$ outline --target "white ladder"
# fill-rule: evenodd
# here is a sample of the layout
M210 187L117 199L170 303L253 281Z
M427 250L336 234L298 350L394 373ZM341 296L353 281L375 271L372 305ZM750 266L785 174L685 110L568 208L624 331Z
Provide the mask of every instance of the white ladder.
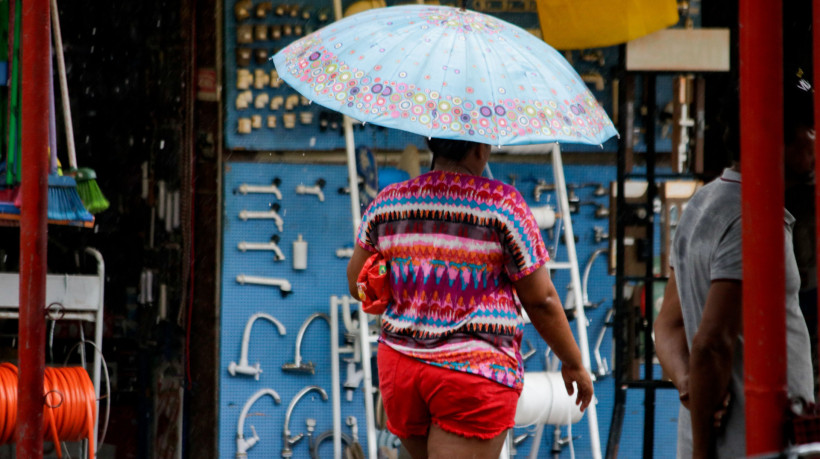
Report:
M567 250L568 262L549 261L545 266L550 270L559 269L569 269L571 278L571 293L574 297L573 305L575 310L575 317L579 346L581 352L583 365L592 377L590 352L587 329L587 321L584 309L583 292L572 224L566 184L560 147L558 143L520 147L502 147L503 151L547 154L551 153L552 159L555 190L558 197L558 207L563 220L564 239ZM591 453L593 459L602 459L596 405L594 399L585 412L588 421ZM506 441L499 459L510 459L510 444ZM535 438L540 439L544 424L539 424ZM537 452L538 445L534 443L530 457L536 457L532 452Z

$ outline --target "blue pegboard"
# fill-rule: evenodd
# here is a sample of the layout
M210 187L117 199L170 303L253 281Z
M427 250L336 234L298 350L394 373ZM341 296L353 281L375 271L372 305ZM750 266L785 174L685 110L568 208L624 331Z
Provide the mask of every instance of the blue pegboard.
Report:
M254 405L246 422L245 436L251 436L250 424L254 425L262 440L249 451L249 457L278 457L282 448L282 434L286 407L295 394L307 385L319 385L331 396L329 327L323 320L315 320L308 329L301 350L303 361L312 361L317 369L314 375L283 373L282 364L293 361L296 335L305 319L314 312L329 313L331 295L347 294L345 271L347 260L335 257L336 248L351 244L353 233L348 195L338 195L336 189L347 185L346 167L324 166L229 163L224 171L224 211L222 299L220 359L220 394L219 457L233 457L237 451L235 440L239 413L246 400L260 388L270 387L280 394L283 403L275 406L269 397L261 399ZM230 376L227 370L229 363L239 359L241 339L247 319L256 312L268 312L287 327L287 335L281 337L270 322L260 320L255 323L250 341L249 364L259 362L263 371L259 381L247 376ZM332 428L331 401L324 402L314 391L297 404L289 427L294 434L306 432L305 419L311 417L317 420L316 434ZM238 284L235 277L240 274L286 278L291 282L293 293L283 299L277 287ZM279 202L284 225L282 233L268 220L242 220L238 217L240 210L267 210L273 202ZM273 252L261 251L242 252L237 248L239 241L268 242L273 234L278 234L286 261L274 261ZM281 178L282 201L269 194L241 194L233 192L243 183L261 185L270 184L274 177ZM360 388L351 402L342 401L342 416L355 415L360 425L360 438L364 444L365 425L364 404ZM292 268L292 243L301 234L308 243L308 270L296 271ZM321 203L316 195L297 195L294 188L300 184L311 185L320 177L326 180L325 201ZM294 457L308 457L307 439L294 446ZM333 448L329 441L323 448ZM346 366L342 363L342 380Z
M272 10L264 10L263 17L256 17L256 7L266 2L252 1L250 17L239 20L234 10L237 0L224 1L225 32L224 37L225 61L225 112L224 129L226 146L231 149L260 150L332 150L345 148L341 116L316 104L304 105L302 100L288 110L284 104L273 110L269 102L278 96L286 99L292 95L299 95L283 81L277 88L268 83L255 88L252 83L248 89L237 89L238 69L247 69L252 75L259 69L269 78L275 67L270 60L257 61L252 54L249 64L240 66L237 60L237 48L246 48L253 51L264 50L269 57L296 39L333 21L332 2L307 1L287 4L288 8L298 8L297 16L292 18L287 10L280 16L276 11L282 4L275 5ZM420 148L424 146L424 137L396 130L390 130L373 125L357 125L354 130L357 143L369 145L374 148L391 150L402 149L408 144L414 144ZM254 40L250 43L237 43L237 30L240 25L267 27L267 40ZM261 126L243 134L238 129L240 117L250 119L255 115L261 116ZM251 100L248 108L238 109L236 103L238 95L246 90L251 92ZM292 33L273 39L272 27L289 26ZM270 100L261 108L254 108L254 102L260 94L266 94ZM285 128L284 117L286 113L295 116L295 125L291 128ZM276 128L269 128L267 121L269 115L276 116ZM300 117L302 113L310 114L311 122L303 123ZM301 17L302 11L310 15L307 19ZM294 31L297 26L302 29L298 36Z
M283 404L274 406L269 397L258 400L246 421L245 436L250 435L250 424L254 424L262 440L250 450L249 457L279 457L282 446L282 432L286 407L293 395L306 385L317 384L331 394L329 338L328 328L324 321L312 322L303 345L302 356L316 365L316 375L297 375L282 373L280 366L293 360L296 333L305 319L314 312L329 312L330 295L344 295L347 291L345 271L347 260L335 257L336 248L352 245L353 233L349 196L338 194L336 189L348 186L346 166L229 162L224 170L223 259L220 370L219 457L234 457L238 414L247 399L260 388L269 387L281 394ZM543 164L491 163L493 177L509 183L511 173L516 176L516 186L531 206L557 202L554 193L546 193L535 203L533 190L538 179L554 182L551 163L546 156ZM603 325L605 313L612 305L614 277L607 274L606 257L600 255L592 266L588 292L591 303L601 302L599 308L588 310L590 348ZM227 371L228 364L239 359L241 337L248 317L259 311L270 313L287 327L287 335L281 337L270 322L257 321L251 336L249 363L259 362L264 372L258 382L250 377L231 377ZM656 414L656 457L673 457L678 402L675 391L658 391ZM629 391L619 457L640 457L643 433L643 394L639 391ZM573 229L579 240L576 245L581 273L593 250L607 247L606 241L595 243L593 226L608 227L608 220L594 218L595 206L585 205L573 217ZM305 417L317 418L317 433L332 428L331 405L313 394L297 405L290 427L293 433L305 432ZM601 449L605 450L614 400L614 383L611 375L595 382ZM615 167L610 165L565 165L565 176L568 184L599 182L607 186L616 178ZM293 294L283 299L276 287L240 286L234 278L239 274L288 278L293 285ZM280 246L288 260L276 262L270 252L240 252L237 248L238 241L267 242L274 233L280 235ZM271 221L260 220L241 221L238 216L241 210L267 210L272 202L280 202L284 228L280 234ZM276 177L281 179L282 201L270 195L242 195L233 193L242 183L265 185ZM292 270L291 243L300 234L309 242L308 270L299 272ZM526 364L527 371L543 371L546 345L529 324L524 335L538 350ZM364 402L361 388L355 392L353 403L342 400L342 416L356 415L360 426L360 441L365 442ZM575 443L576 457L590 457L588 426L585 418L573 427L573 435L582 435ZM324 203L311 195L297 195L294 188L299 184L312 185L319 177L326 180ZM553 281L562 299L566 298L570 278L568 270L555 272ZM608 206L609 196L595 197L591 187L576 190L581 201L594 201ZM552 427L547 427L539 447L540 455L546 458L552 443ZM600 353L612 364L612 334L608 331ZM294 447L294 457L308 457L307 444L305 440ZM525 457L534 441L530 437L518 447L518 456ZM567 260L565 245L559 244L555 260ZM323 457L330 457L331 446L329 442L322 447ZM554 245L545 230L543 235L548 246ZM516 429L517 436L532 429ZM345 365L342 361L342 380L345 376ZM570 457L566 447L561 457Z

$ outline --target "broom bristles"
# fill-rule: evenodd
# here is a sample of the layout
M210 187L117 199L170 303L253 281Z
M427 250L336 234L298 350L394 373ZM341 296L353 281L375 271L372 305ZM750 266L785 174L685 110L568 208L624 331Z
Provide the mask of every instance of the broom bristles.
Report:
M50 220L83 222L89 222L95 219L86 208L78 193L76 181L72 177L50 174L48 182L48 217Z
M76 178L78 194L84 204L86 209L92 214L96 214L104 211L109 207L110 203L105 197L96 181L96 174L93 170L86 168L81 168L77 170Z

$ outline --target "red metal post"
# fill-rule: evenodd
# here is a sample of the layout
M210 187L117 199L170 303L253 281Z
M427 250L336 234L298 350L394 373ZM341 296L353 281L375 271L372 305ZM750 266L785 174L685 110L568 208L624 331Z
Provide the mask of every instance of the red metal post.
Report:
M815 130L818 125L817 120L820 120L820 93L817 89L820 82L820 48L820 4L820 0L814 0L812 5L813 23L813 85L815 89L814 94L814 110ZM816 241L817 259L820 259L820 187L815 183L815 210L816 228L817 234L815 235ZM815 159L815 182L820 178L820 163ZM816 159L816 152L820 152L820 140L815 136L815 157ZM818 334L818 346L820 346L820 313L817 314L818 322L817 326ZM818 284L820 284L820 271L818 271ZM816 399L820 399L820 393L818 393Z
M22 4L22 35L21 44L22 66L22 195L20 251L19 374L17 425L15 436L17 457L39 459L43 458L43 421L44 399L43 388L45 361L45 297L47 258L48 136L48 85L52 84L49 72L50 41L49 0L25 0Z
M783 59L782 2L769 0L739 0L740 79L740 146L742 162L742 208L744 370L746 407L746 443L748 456L781 451L785 445L783 430L787 400L785 310L785 255L783 249L784 180L783 89L782 63Z

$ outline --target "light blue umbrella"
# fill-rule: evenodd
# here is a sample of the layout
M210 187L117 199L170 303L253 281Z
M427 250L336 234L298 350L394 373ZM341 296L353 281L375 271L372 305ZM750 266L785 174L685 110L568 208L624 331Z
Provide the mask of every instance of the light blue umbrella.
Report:
M272 57L280 78L308 99L361 121L432 137L468 140L499 146L563 142L599 145L617 133L611 121L577 73L557 51L530 33L498 18L468 10L445 6L407 5L369 10L340 20L294 42Z

